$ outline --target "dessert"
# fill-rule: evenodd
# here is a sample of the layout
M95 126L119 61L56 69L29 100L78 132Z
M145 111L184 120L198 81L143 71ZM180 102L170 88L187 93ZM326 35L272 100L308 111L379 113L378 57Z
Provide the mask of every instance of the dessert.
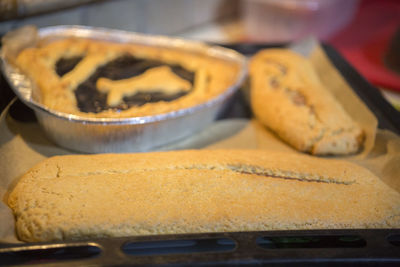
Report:
M124 118L160 114L194 106L205 102L219 95L235 83L240 68L237 64L196 52L192 52L177 48L146 45L131 43L121 43L90 39L72 37L48 41L43 41L34 47L28 47L18 54L15 62L18 68L32 80L35 86L37 100L52 110L88 117Z
M256 117L266 126L271 129L280 137L298 150L316 155L344 155L356 153L361 149L364 136L363 131L322 83L309 61L300 55L287 49L264 49L252 57L250 65L251 106Z
M357 165L342 161L317 158L307 155L256 150L189 150L181 151L123 154L74 155L52 157L40 163L25 174L9 195L8 202L16 217L16 229L19 238L24 241L47 241L141 235L240 231L353 228L400 228L400 195L367 170Z

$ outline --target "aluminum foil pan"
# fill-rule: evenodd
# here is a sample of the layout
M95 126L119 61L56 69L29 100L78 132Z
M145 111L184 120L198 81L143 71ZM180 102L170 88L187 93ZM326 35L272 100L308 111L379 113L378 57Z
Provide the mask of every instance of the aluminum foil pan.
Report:
M74 37L89 38L119 42L125 42L148 45L176 48L199 53L225 60L239 65L241 69L234 83L221 94L206 102L192 107L158 115L150 116L123 118L86 118L51 110L33 99L34 84L7 60L3 52L1 58L3 66L2 70L6 78L18 97L27 105L33 109L40 124L46 132L47 136L60 146L77 151L89 153L128 152L137 152L154 150L167 144L189 136L213 122L224 105L239 87L242 83L246 76L246 60L244 56L232 50L216 46L209 46L199 42L191 41L163 36L153 36L117 30L79 26L57 26L38 29L39 38L49 37L54 38Z

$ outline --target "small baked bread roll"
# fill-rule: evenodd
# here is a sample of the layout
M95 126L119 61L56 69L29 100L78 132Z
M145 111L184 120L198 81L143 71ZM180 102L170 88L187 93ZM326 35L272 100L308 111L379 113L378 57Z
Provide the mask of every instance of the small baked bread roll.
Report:
M70 155L50 158L35 166L23 176L9 196L8 203L16 216L16 230L20 239L26 241L41 241L160 234L300 229L373 228L400 228L400 194L390 188L366 169L347 162L291 153L270 152L262 150L189 150L180 151L127 154Z
M307 59L296 53L286 49L267 49L259 52L251 59L250 68L251 104L254 113L258 120L276 133L285 141L300 151L306 152L316 155L324 155L328 154L341 155L356 153L360 149L363 139L363 131L346 112L340 104L321 82L311 64Z

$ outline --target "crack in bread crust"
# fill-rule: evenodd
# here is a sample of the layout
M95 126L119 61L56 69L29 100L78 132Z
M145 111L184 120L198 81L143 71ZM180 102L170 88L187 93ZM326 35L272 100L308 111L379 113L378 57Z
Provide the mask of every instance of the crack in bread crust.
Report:
M356 183L356 180L345 181L338 178L319 175L315 175L280 169L281 170L276 170L260 167L262 166L239 164L213 165L209 164L205 165L181 165L159 168L161 167L147 168L136 168L124 171L120 170L114 170L90 172L80 172L73 175L74 176L88 176L110 174L130 174L139 171L149 171L147 172L155 171L178 170L222 170L251 175L263 176L268 178L272 178L292 180L303 182L333 183L335 184L350 185ZM57 172L55 178L59 178L63 177L61 167L57 165ZM68 176L72 176L70 173Z
M232 165L228 167L234 171L246 174L252 174L265 177L283 179L300 181L301 182L308 182L329 183L345 185L350 185L356 183L356 180L348 181L342 181L336 178L317 176L311 177L310 174L294 173L290 171L285 171L283 170L279 172L283 174L277 174L272 170L262 168L258 166L240 165Z

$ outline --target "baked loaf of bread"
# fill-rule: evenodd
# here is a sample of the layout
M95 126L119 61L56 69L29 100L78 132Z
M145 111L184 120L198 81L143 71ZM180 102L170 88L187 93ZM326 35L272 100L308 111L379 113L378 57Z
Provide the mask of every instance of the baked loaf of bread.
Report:
M80 38L68 38L64 39L42 42L35 47L24 49L16 58L16 66L32 80L37 89L34 95L38 101L47 107L54 110L86 117L115 117L119 118L160 114L200 104L222 93L235 83L241 68L238 64L209 56L205 53L198 53L187 51L183 49L127 43L115 43L97 40Z
M288 229L361 228L387 228L400 227L400 194L387 186L367 170L350 163L328 159L313 158L312 156L252 150L191 150L185 151L119 154L77 155L51 157L34 167L24 175L9 195L8 202L15 214L17 234L23 241L42 241L159 234Z
M286 49L265 49L256 54L250 61L251 106L256 117L266 126L275 132L285 141L300 151L318 155L330 154L337 155L356 153L361 147L363 140L363 131L352 119L329 91L324 87L311 64L307 59L296 53Z

